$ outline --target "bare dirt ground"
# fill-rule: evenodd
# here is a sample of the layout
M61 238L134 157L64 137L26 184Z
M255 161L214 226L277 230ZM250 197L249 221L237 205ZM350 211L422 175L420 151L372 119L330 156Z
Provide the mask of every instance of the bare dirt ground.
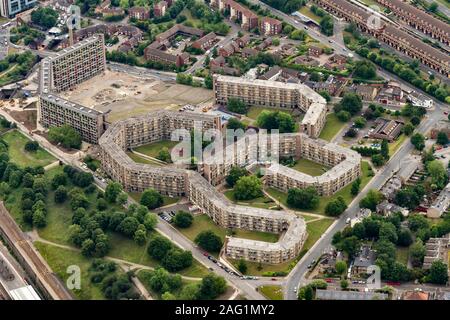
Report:
M18 111L5 109L14 119L21 123L28 129L31 131L36 129L37 114L37 110L30 110Z
M167 109L176 110L181 106L187 104L198 104L212 101L213 97L213 91L202 88L199 88L171 83L167 83L154 79L145 79L139 78L122 73L108 71L103 75L97 76L81 84L74 90L65 94L66 98L92 108L105 112L111 110L108 116L108 120L113 122L133 116L147 113L154 110Z

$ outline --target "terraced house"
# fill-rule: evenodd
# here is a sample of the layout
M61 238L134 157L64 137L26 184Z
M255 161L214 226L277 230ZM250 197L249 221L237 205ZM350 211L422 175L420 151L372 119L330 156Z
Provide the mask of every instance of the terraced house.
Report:
M401 0L375 0L380 4L390 9L401 21L405 22L420 31L434 38L447 45L450 45L450 26L446 23L436 18L422 10L408 3Z
M378 25L369 24L372 19L372 14L357 6L345 0L314 0L314 2L322 7L329 12L339 17L343 18L348 22L355 22L360 29L408 56L419 61L423 64L446 76L450 76L450 58L449 56L414 37L405 31L390 23L382 22Z

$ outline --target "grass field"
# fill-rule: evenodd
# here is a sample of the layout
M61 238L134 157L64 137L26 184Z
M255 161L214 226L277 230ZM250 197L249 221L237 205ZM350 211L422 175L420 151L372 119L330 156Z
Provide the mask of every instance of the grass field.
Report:
M169 149L169 151L180 142L176 141L162 140L164 141L159 141L144 145L134 148L135 151L146 155L155 158L157 157L160 150L165 147Z
M396 247L396 260L401 263L405 265L409 264L408 263L409 255L409 247Z
M319 138L327 141L331 141L334 137L342 128L346 123L345 122L341 122L337 117L335 113L331 113L327 115L326 119L326 123L320 134Z
M318 23L320 23L321 19L322 18L318 16L311 11L309 7L305 6L304 6L299 10L298 10L300 13L317 22Z
M105 299L99 287L93 285L90 280L89 269L92 260L86 258L77 252L43 243L41 242L34 242L35 246L54 272L65 282L70 275L67 272L67 266L75 265L79 267L81 271L81 290L72 290L73 294L79 299L84 300L98 300Z
M309 160L304 158L301 158L297 160L295 165L291 168L303 173L313 176L319 176L323 174L329 169L325 166L315 162Z
M319 206L317 208L310 210L302 210L300 211L315 213L320 214L324 214L326 205L331 201L342 195L348 206L354 197L351 193L351 184L350 184L331 196L324 196L320 198ZM362 190L372 178L369 174L369 170L370 166L368 162L362 161L361 165L362 167L362 174L361 181L360 190ZM287 200L287 193L285 193L273 188L267 188L266 191L273 197L288 207ZM296 208L291 208L294 210Z
M30 140L17 130L12 130L2 135L3 140L8 143L8 152L11 162L17 163L16 164L21 167L32 166L45 166L57 160L44 149L40 147L37 151L33 152L28 152L24 150L25 144Z
M189 228L179 228L178 230L182 233L189 239L194 242L195 237L202 231L206 230L210 230L217 234L224 242L226 234L243 238L263 241L268 242L277 242L279 238L278 234L269 233L256 231L249 231L245 230L235 229L233 231L222 228L215 224L211 218L205 214L195 216L193 223Z
M235 203L242 205L244 205L258 208L269 209L273 208L274 209L278 209L275 202L271 199L268 197L264 196L260 197L250 200L236 200L234 196L234 190L231 189L224 192L224 194L227 198Z
M265 285L260 287L259 288L259 292L268 299L271 300L283 300L283 291L281 286L275 285Z
M392 156L405 141L408 137L404 134L401 134L397 139L397 140L391 143L390 142L388 146L389 150L389 155Z
M144 158L138 155L131 152L127 152L127 154L131 159L137 163L146 164L150 164L156 166L162 166L162 164L156 161L153 161L149 159Z
M307 240L306 240L304 245L302 251L306 252L308 250L315 244L320 237L329 227L332 223L333 223L334 219L324 218L326 219L323 219L311 222L306 224L308 235Z
M249 118L256 120L261 112L266 110L269 111L283 111L283 112L291 114L290 110L286 109L279 108L261 107L253 106L251 107L250 107L246 115Z

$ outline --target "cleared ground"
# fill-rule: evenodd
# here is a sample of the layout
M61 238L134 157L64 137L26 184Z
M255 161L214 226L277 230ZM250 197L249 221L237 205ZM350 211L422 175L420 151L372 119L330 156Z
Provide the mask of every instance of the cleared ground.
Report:
M202 88L196 88L184 85L167 83L154 79L145 79L134 77L128 74L110 71L108 70L102 75L97 76L77 86L76 89L66 94L67 98L84 105L90 107L103 111L112 110L108 115L109 121L113 122L133 116L147 113L156 110L165 109L176 110L180 106L187 104L198 104L211 101L213 97L213 91Z

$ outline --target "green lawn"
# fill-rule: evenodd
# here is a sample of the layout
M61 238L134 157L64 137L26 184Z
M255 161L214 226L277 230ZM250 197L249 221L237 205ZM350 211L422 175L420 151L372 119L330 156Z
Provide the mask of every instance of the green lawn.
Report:
M234 196L234 190L231 189L226 191L225 190L224 194L228 199L235 203L242 205L266 209L278 209L278 208L273 200L268 197L264 196L260 197L250 200L236 200Z
M304 158L299 158L301 159L296 160L296 164L292 167L291 168L300 172L313 176L319 176L323 174L328 170L330 169L325 166L320 164Z
M350 204L354 197L351 193L351 184L350 184L331 196L324 196L320 198L319 206L315 209L309 210L300 210L306 212L310 212L320 214L324 214L326 205L331 201L335 199L339 196L343 197L347 204ZM362 190L369 181L373 178L369 176L369 170L370 166L368 162L362 161L361 165L362 167L362 173L360 190ZM287 193L278 190L273 188L267 188L266 191L273 197L279 201L283 204L287 206ZM295 210L294 208L291 209Z
M409 247L396 247L396 259L397 261L406 265L408 264L409 252Z
M254 106L250 107L246 115L249 118L256 120L261 112L266 110L269 111L282 111L291 114L291 110L284 108L279 108L263 107Z
M312 20L318 23L320 23L321 19L322 18L318 16L312 12L308 6L304 6L299 10L298 10L299 12L305 16L306 16Z
M10 159L10 161L16 163L19 167L34 166L45 166L57 160L50 154L47 151L40 147L37 151L33 152L28 152L24 150L25 144L30 140L20 132L16 130L12 130L2 135L3 140L9 145L8 152Z
M332 223L333 223L334 219L326 218L323 219L311 222L306 225L307 226L308 236L303 247L302 251L306 252L308 250L313 246L320 237L329 227Z
M167 147L170 150L180 142L176 141L162 140L163 141L159 141L144 145L134 148L135 151L146 155L155 158L157 157L159 152L163 147Z
M228 230L217 225L213 221L210 217L205 214L200 215L196 215L192 224L189 228L179 228L178 230L182 233L189 239L194 242L196 236L202 231L207 230L211 230L216 234L224 241L226 235L231 235L243 238L268 242L277 242L279 238L278 234L256 231L241 230L241 229Z
M392 156L405 141L408 137L404 134L401 134L394 142L390 143L389 144L389 155Z
M70 275L67 272L67 266L75 265L79 267L81 271L81 290L72 290L73 294L80 300L96 300L105 299L99 287L92 284L90 280L89 269L91 264L91 260L83 256L78 252L50 245L40 242L35 242L34 245L52 269L64 283Z
M271 300L283 300L283 290L281 286L275 285L265 285L258 288L259 292L268 299Z
M345 122L341 122L337 117L335 113L331 113L327 115L326 119L326 123L319 136L319 138L327 141L331 141L334 137L342 128L346 123Z
M156 161L153 161L149 159L146 159L138 155L131 152L127 152L127 154L131 159L137 163L146 164L150 164L156 166L162 166L162 164Z

